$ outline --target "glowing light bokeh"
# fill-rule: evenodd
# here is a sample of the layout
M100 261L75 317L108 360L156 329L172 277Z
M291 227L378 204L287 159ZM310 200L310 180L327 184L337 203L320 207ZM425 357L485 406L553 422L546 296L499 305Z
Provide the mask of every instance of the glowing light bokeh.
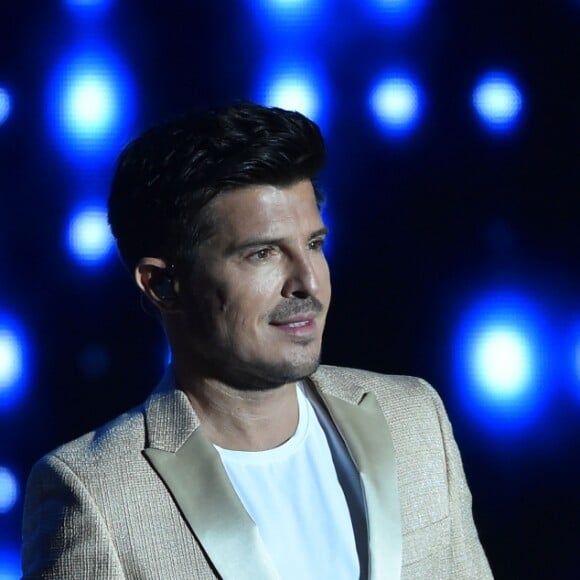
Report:
M135 104L131 77L115 56L102 50L75 53L72 57L63 61L57 68L50 86L50 92L47 105L53 134L64 153L75 159L93 160L116 155L133 119Z
M113 2L113 0L64 0L65 5L71 8L108 8Z
M9 330L0 328L0 389L4 390L18 380L22 371L22 357L19 342L15 335Z
M108 224L106 210L96 205L88 205L76 211L71 217L68 228L67 240L69 249L74 258L85 265L97 265L108 258L114 245L114 240Z
M258 85L256 93L256 101L268 106L274 106L300 112L320 125L324 124L328 107L324 85L319 75L301 66L293 65L279 65L270 67L267 73L263 75L262 80Z
M285 26L291 29L297 24L311 23L320 17L322 9L328 0L249 0L250 7L261 21L264 25L271 26L275 23L278 31Z
M368 9L372 11L376 17L382 18L386 23L394 26L401 25L406 25L415 21L422 13L425 7L426 0L367 0Z
M9 512L16 504L20 495L20 490L17 478L10 469L0 466L0 514Z
M568 334L568 338L566 340L566 346L565 350L570 354L567 357L567 367L570 371L569 375L571 376L570 384L573 392L572 393L575 398L580 402L580 321L577 321Z
M63 2L68 8L77 13L82 14L92 14L105 11L106 9L110 8L114 1L115 0L63 0Z
M542 330L537 308L521 295L508 292L496 292L475 303L464 316L458 327L454 344L455 368L457 381L458 395L464 407L485 425L499 432L515 431L531 423L542 410L542 404L549 393L548 387L540 381L545 371L547 344L540 345L540 339L549 343L547 333Z
M71 82L67 90L63 107L65 112L63 119L67 129L71 133L76 132L84 136L93 135L109 132L115 120L117 106L115 90L109 79L100 74L96 74L91 71L80 75Z
M0 409L4 407L10 408L23 397L26 383L26 352L27 348L25 336L18 323L11 317L0 313Z
M389 135L405 135L415 128L420 118L422 107L422 96L419 87L408 75L400 74L391 74L382 78L371 91L369 103L372 112L380 128Z
M515 327L499 325L484 327L475 338L472 347L472 363L474 376L481 389L487 390L491 396L509 399L521 396L529 384L533 368L533 363L529 341L525 335Z
M10 94L6 88L0 87L0 126L9 118L11 111L12 105L11 98Z
M269 6L274 9L283 10L281 11L290 10L303 10L309 6L318 2L311 0L260 0L264 6Z
M22 576L20 562L20 552L18 548L10 548L7 546L0 546L0 580L19 580Z
M495 72L488 74L481 78L473 92L472 101L476 112L483 124L490 130L496 132L504 132L514 128L520 117L523 107L523 99L522 94L514 79L505 73Z

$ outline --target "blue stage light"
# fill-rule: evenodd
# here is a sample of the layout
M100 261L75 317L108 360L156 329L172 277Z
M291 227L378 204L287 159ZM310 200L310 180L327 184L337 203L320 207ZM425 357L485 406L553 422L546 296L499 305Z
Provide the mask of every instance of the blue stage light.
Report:
M316 81L313 74L309 74L298 68L289 68L285 71L276 73L265 80L259 87L257 100L268 106L274 106L289 110L298 111L319 124L324 123L322 118L324 112L322 90L321 84Z
M257 16L267 25L272 26L277 19L279 24L283 26L312 22L319 14L321 9L327 0L249 0Z
M17 547L11 548L7 546L0 546L0 580L19 580L22 576L20 562L20 551Z
M509 75L497 71L486 75L480 79L472 95L473 106L480 119L488 129L494 132L504 132L513 128L519 119L523 108L523 98L521 92L516 83Z
M578 338L575 348L574 353L574 367L576 379L579 384L580 382L580 338Z
M16 477L9 468L0 466L0 514L6 513L12 509L18 501L20 493L18 482Z
M409 24L417 19L422 12L426 4L426 0L372 0L366 4L375 17L382 17L387 24L396 26Z
M389 135L396 136L405 135L415 128L421 116L423 99L419 87L407 74L390 74L380 80L371 91L369 103L372 112L379 126Z
M541 403L548 394L548 385L539 383L545 369L547 348L540 348L540 338L548 342L547 333L542 329L537 309L522 297L512 293L503 292L492 294L476 304L467 312L458 328L454 345L458 395L464 407L483 423L494 430L502 432L518 429L530 423L542 409Z
M10 317L6 315L0 314L0 409L4 407L10 407L16 403L23 395L26 381L26 346L24 334L17 323Z
M103 50L82 52L64 60L57 68L50 85L48 108L54 136L65 154L77 159L96 160L116 155L127 134L133 119L134 109L134 96L130 77L117 58Z
M65 115L64 120L69 132L75 132L84 137L92 136L109 132L114 122L117 107L115 90L109 79L100 74L90 71L76 77L67 90L64 103Z
M22 364L20 347L19 342L15 335L8 329L4 329L0 328L0 388L5 389L9 385L14 383L19 378L22 371Z
M266 5L278 10L284 11L289 10L304 10L307 6L318 3L312 0L261 0L262 4L266 6Z
M567 346L566 350L571 354L568 357L569 364L567 365L571 370L571 378L570 383L573 389L575 397L580 401L580 322L578 322L569 335L569 340L567 340Z
M525 334L516 327L501 322L481 329L476 335L471 346L472 365L474 377L481 389L486 389L490 397L511 400L518 398L524 394L529 385L533 367L531 346Z
M94 9L102 10L108 8L112 4L113 0L64 0L65 4L69 7L73 9L84 10L96 10Z
M114 244L114 240L108 224L106 210L96 205L87 205L74 213L69 223L67 240L71 254L84 265L95 265L101 263L109 257Z
M0 86L0 125L2 125L8 118L11 112L11 98L9 92L4 88Z
M575 381L577 385L580 385L580 338L575 347L573 357L574 355L574 359L573 366L575 374ZM580 394L580 388L579 390L579 396Z

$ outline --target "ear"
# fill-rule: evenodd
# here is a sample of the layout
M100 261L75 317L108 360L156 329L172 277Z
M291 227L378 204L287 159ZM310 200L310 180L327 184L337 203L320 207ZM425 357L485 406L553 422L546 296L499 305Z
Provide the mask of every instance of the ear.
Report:
M136 283L139 288L150 301L161 310L166 311L174 309L177 296L177 284L171 276L168 265L163 259L148 257L141 259L135 268L134 274Z

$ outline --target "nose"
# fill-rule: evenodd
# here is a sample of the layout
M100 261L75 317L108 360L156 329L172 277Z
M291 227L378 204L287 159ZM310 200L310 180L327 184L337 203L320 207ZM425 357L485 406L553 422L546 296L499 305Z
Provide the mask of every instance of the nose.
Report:
M303 299L313 296L317 297L320 287L320 276L322 276L321 269L323 265L324 257L321 255L313 256L305 252L292 258L288 265L288 269L282 290L282 295L286 298L293 297Z

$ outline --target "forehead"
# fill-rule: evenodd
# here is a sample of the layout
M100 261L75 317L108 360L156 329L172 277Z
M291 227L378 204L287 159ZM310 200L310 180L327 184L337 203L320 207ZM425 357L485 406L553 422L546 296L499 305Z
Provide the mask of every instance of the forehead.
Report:
M312 185L311 180L304 180L288 186L258 185L236 189L219 195L212 200L210 209L213 225L213 237L230 239L248 236L268 236L283 237L294 234L302 234L306 235L323 226Z

